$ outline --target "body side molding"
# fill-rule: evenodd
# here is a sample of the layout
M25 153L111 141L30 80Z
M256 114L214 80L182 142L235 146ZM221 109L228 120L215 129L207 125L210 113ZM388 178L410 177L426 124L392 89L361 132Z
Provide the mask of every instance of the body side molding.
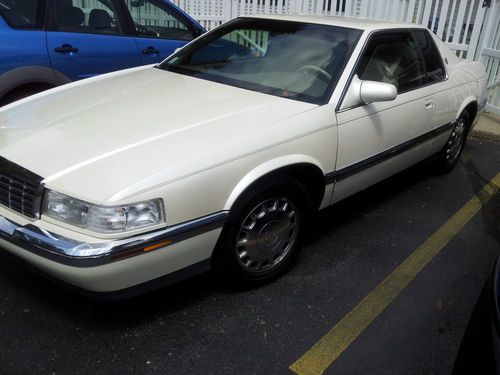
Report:
M422 135L395 146L382 152L336 171L325 174L325 184L327 185L335 183L371 167L382 162L398 155L418 145L449 131L453 126L455 122L450 122Z

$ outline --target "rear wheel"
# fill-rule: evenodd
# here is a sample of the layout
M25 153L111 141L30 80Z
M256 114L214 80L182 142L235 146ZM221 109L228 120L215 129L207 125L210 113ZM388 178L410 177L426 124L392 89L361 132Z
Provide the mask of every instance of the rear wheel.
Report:
M309 223L311 211L311 202L306 190L301 183L291 177L280 177L275 180L264 182L246 192L234 205L223 230L213 257L213 266L218 275L242 285L257 285L271 280L286 270L290 265L299 252L304 232Z
M465 145L468 131L469 121L469 116L467 112L463 112L455 122L452 132L445 145L439 154L439 169L443 172L447 172L452 170L458 162L459 159Z

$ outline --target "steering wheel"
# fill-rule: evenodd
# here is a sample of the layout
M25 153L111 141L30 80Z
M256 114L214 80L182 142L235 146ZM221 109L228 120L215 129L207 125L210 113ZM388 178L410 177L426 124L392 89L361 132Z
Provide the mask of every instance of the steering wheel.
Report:
M136 22L134 22L135 27L137 31L138 31L140 35L156 37L160 37L160 34L154 30L146 26L139 24Z
M304 65L299 68L298 69L299 72L304 72L311 71L315 73L319 73L319 76L321 76L327 79L328 81L332 79L332 75L323 69L317 66L313 65Z

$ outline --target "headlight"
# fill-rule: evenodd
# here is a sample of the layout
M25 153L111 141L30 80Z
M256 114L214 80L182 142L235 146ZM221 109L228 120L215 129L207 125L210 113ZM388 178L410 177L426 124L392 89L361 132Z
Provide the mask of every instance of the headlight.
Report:
M47 216L74 226L101 233L118 233L141 229L157 225L165 222L165 216L163 203L161 199L156 199L144 202L117 206L104 206L93 204L73 198L63 194L48 190L45 195L42 213Z

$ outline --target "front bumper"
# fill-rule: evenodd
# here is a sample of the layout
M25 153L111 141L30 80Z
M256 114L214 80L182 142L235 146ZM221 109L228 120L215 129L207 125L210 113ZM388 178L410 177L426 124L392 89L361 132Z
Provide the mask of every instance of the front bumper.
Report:
M19 225L0 214L0 247L27 261L44 272L80 288L93 292L111 292L126 289L165 276L209 259L214 248L228 212L220 212L160 230L119 240L111 240L94 243L80 242L63 237L31 224Z

